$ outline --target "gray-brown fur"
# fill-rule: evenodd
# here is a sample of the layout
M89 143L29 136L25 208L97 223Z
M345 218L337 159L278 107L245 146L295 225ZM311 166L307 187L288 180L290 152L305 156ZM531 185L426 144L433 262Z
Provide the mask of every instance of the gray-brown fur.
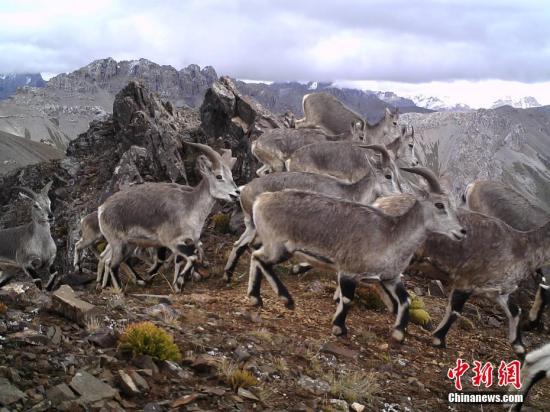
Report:
M388 144L389 143L384 143L389 152L392 154L392 158L396 161L398 165L409 166L417 166L419 163L414 150L416 141L414 135L414 126L409 128L405 125L402 125L402 132L400 137L398 137Z
M251 150L253 154L263 165L256 173L260 176L272 172L280 172L285 170L285 163L296 150L303 146L330 141L350 140L355 138L354 129L352 124L351 131L338 135L328 135L319 129L292 129L288 128L284 129L274 129L266 132L251 144Z
M371 174L373 170L373 165L370 159L370 152L366 151L357 144L353 144L349 142L327 142L303 147L295 151L288 161L287 166L289 171L314 173L331 176L344 182L352 183L356 182L360 179ZM387 163L388 167L393 170L393 174L399 176L392 163Z
M48 192L51 187L51 181L38 194L27 188L19 188L22 192L20 196L32 202L31 209L32 222L21 226L0 230L0 263L11 265L21 268L28 276L32 277L38 287L42 287L42 275L45 271L49 277L45 286L48 290L52 288L56 280L56 273L52 273L52 265L55 259L57 250L55 242L51 236L50 225L53 220L53 215L51 211L51 202L48 196ZM0 278L0 287L9 282L13 274L4 273Z
M417 249L431 232L440 232L457 239L462 239L464 235L454 213L454 207L446 194L442 193L433 172L418 168L405 170L423 174L429 181L432 191L423 195L407 213L397 217L388 215L376 208L313 193L290 190L259 195L254 203L252 215L261 247L252 253L250 270L249 295L254 304L261 304L259 285L260 277L265 276L275 291L289 307L293 304L289 293L273 271L271 266L282 262L294 255L338 272L339 276L355 282L359 280L378 281L389 291L398 303L398 314L393 336L400 341L404 338L409 302L406 291L400 281L400 275ZM342 294L334 322L333 332L337 334L345 333L345 316L341 316L353 297Z
M483 180L476 180L468 185L464 194L466 204L468 208L474 211L498 218L518 230L530 230L540 227L550 220L550 212L543 209L527 199L527 198L513 189L499 182Z
M235 200L240 194L233 180L230 168L234 162L227 151L221 156L208 146L187 143L204 153L197 160L199 171L203 178L199 184L190 191L186 191L179 188L157 183L148 183L116 193L109 198L99 209L99 222L101 231L111 247L111 257L107 265L114 281L118 281L116 271L133 247L166 247L174 254L176 261L173 286L176 290L180 290L184 283L185 275L191 271L198 257L190 252L196 250L204 223L216 200ZM180 269L182 264L186 264L181 274Z
M287 189L309 191L364 204L369 204L377 198L395 192L398 186L393 182L398 178L388 171L384 174L377 170L372 174L365 176L355 183L349 184L328 176L301 172L284 172L267 175L253 180L242 189L240 201L243 212L245 225L245 231L234 245L225 268L226 279L230 281L234 269L244 250L253 239L255 232L252 219L252 207L255 200L262 192L275 192Z
M462 309L468 297L474 294L486 294L502 307L509 320L509 340L517 354L525 353L519 328L519 309L510 296L516 289L521 281L538 267L550 260L550 223L532 231L518 231L499 219L465 209L459 208L457 212L458 219L468 234L465 240L457 244L440 235L430 235L423 246L419 251L419 255L429 260L439 269L447 273L452 281L452 291L446 315L434 333L434 344L444 347L446 333ZM414 200L410 195L398 195L379 199L375 202L375 206L396 216L406 212Z
M364 137L364 141L371 144L386 144L392 141L401 135L401 131L398 125L398 113L392 113L387 107L384 113L384 117L375 125L370 125L358 114L346 106L330 93L323 92L305 95L302 102L304 114L304 118L296 121L296 128L318 128L322 130L327 134L331 134L336 135L348 132L350 125L360 123Z

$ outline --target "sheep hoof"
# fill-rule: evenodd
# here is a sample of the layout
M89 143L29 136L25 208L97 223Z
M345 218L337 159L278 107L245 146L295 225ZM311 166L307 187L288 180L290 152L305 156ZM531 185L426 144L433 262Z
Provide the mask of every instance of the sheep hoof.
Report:
M524 348L523 344L517 343L512 345L513 349L515 353L518 357L524 357L525 355L525 346Z
M249 296L250 304L255 307L259 307L263 306L263 302L261 297L259 296Z
M293 310L295 307L295 305L293 299L290 297L281 297L281 300L287 309Z
M404 341L405 337L405 333L403 330L395 329L394 329L391 336L393 340L399 343L401 343Z
M432 340L432 345L435 347L444 349L445 347L446 349L446 344L445 340L439 339L441 338L434 337Z
M333 325L332 328L332 334L336 336L345 336L347 333L347 329L345 326L341 326Z
M223 280L229 284L232 280L232 273L225 271L223 276Z

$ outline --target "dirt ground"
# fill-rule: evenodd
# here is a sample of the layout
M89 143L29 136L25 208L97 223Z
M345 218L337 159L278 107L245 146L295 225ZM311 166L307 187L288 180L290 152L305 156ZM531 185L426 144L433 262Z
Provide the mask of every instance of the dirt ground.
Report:
M86 338L93 330L109 326L119 331L132 322L148 320L172 333L184 357L179 371L173 373L162 369L146 379L150 387L149 393L118 398L118 405L127 410L235 410L317 411L322 410L342 410L356 402L371 411L502 411L502 406L448 404L448 392L454 391L453 382L445 376L459 357L470 363L476 360L495 364L516 359L506 339L507 322L500 310L480 299L468 303L463 316L469 320L459 320L448 335L446 350L431 347L430 331L414 324L409 326L406 341L400 345L390 342L389 338L394 318L386 309L369 302L370 296L362 289L348 317L349 335L343 339L332 336L330 322L334 309L332 298L335 286L335 276L314 271L301 277L283 274L283 280L296 301L295 310L287 310L276 298L267 283L263 284L264 307L260 309L251 308L246 297L248 253L241 260L233 284L228 287L221 279L224 263L235 237L216 233L209 228L205 237L206 255L211 266L202 272L206 279L188 283L182 294L172 295L165 277L158 275L150 287L127 286L123 294L96 290L94 285L76 289L82 298L98 306L102 314L96 320L97 324L80 327L64 318L46 311L33 311L33 305L8 304L9 311L19 311L28 318L28 327L45 330L57 324L64 334L59 345L27 345L11 341L9 333L3 338L0 359L0 371L15 367L21 378L16 385L30 397L19 410L48 410L36 408L44 398L41 390L69 380L76 369L83 368L115 387L119 386L116 376L118 370L133 367L132 361L122 357L115 347L103 348L92 345ZM527 399L525 411L550 411L550 384L546 381L536 386ZM446 302L444 298L422 296L434 326L443 317ZM525 343L530 350L550 341L548 323L543 331L525 333ZM427 280L417 277L406 277L407 290L425 290ZM464 391L480 391L471 385L471 369L463 378ZM245 371L245 378L234 375L236 371ZM74 361L70 367L66 367L67 356ZM506 389L493 385L492 390ZM346 403L334 401L342 398Z

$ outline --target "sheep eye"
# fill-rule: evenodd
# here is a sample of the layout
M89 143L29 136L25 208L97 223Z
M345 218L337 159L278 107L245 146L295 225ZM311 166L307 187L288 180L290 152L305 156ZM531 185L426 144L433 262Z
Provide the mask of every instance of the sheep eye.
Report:
M385 175L385 178L389 180L393 179L392 178L392 176L390 175Z
M442 203L435 203L435 207L439 209L444 209L444 204Z
M215 177L219 180L223 180L223 179L222 175L218 175Z
M414 144L409 144L409 147L412 148L414 147Z

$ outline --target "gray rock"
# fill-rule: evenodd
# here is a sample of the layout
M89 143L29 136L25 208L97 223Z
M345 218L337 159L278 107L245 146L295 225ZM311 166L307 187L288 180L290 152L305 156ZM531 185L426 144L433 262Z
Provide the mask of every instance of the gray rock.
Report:
M239 346L234 350L233 354L233 358L238 362L243 362L249 359L250 359L251 356L249 352L243 346Z
M52 402L52 404L56 405L65 401L68 401L76 399L76 395L70 388L67 384L63 383L51 388L47 390L46 395L48 400Z
M147 403L144 407L143 411L146 412L159 412L163 411L163 408L156 402L150 402L152 403Z
M329 403L335 410L345 412L349 412L349 408L348 404L345 400L339 399L331 399L330 398Z
M52 344L57 345L61 343L63 336L60 326L54 325L49 327L47 333L47 337L51 340Z
M155 375L159 373L159 369L157 365L153 359L148 355L142 355L137 357L132 360L132 363L139 368L152 371L153 375Z
M319 396L327 394L330 390L330 384L323 380L318 379L314 379L306 375L304 375L299 378L298 385L307 391Z
M123 392L128 396L132 396L139 395L141 392L134 381L130 375L123 370L118 370L118 376L121 386Z
M148 392L150 388L149 385L145 379L137 372L133 370L128 372L128 373L136 385L140 390L144 392Z
M9 382L6 378L0 378L0 406L8 406L21 400L27 400L27 395L21 391L16 387Z
M87 338L88 341L94 344L99 347L104 348L111 348L116 346L118 339L113 329L107 328L101 328L91 333Z
M52 294L52 310L77 323L82 326L85 326L87 319L94 314L95 306L77 297L73 289L67 285L63 285Z
M80 395L79 402L83 404L96 402L102 400L114 398L118 393L115 389L96 378L92 375L84 370L80 370L75 375L71 381L70 386L76 393Z

